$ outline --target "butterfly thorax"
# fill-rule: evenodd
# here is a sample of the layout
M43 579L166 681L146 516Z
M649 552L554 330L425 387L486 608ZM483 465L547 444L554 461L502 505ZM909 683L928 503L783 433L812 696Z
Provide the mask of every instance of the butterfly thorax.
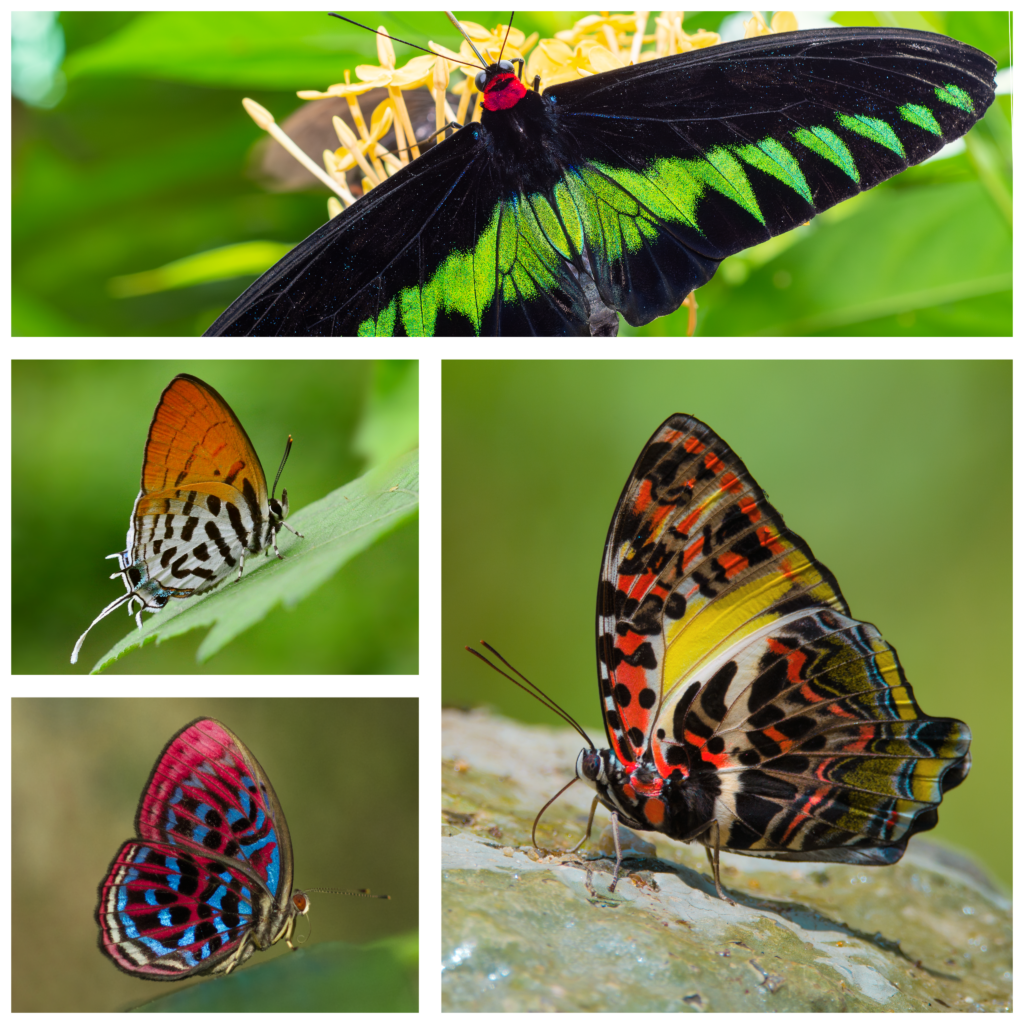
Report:
M653 757L646 755L636 762L624 766L610 749L584 750L578 755L576 767L577 777L595 788L599 800L606 808L617 813L622 823L635 830L659 832L677 840L688 841L704 835L714 816L715 798L719 790L716 773L700 772L690 776L677 769L666 778L656 771Z
M541 194L548 195L563 176L569 161L564 151L564 143L558 131L557 118L554 105L540 94L531 90L525 92L513 106L490 109L485 107L481 117L481 125L486 131L486 141L493 154L489 172L500 177L501 191L508 197Z

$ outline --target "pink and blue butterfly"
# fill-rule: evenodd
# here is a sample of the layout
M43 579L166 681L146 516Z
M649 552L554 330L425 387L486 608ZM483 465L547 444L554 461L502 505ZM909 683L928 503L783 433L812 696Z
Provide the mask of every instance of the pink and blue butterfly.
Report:
M298 915L308 913L309 899L303 891L292 892L293 858L289 831L281 806L265 772L242 741L222 724L202 717L185 726L170 740L152 770L136 813L136 838L122 844L99 888L99 948L122 970L142 979L174 981L198 974L227 974L258 950L265 950L282 938L294 949L291 938Z

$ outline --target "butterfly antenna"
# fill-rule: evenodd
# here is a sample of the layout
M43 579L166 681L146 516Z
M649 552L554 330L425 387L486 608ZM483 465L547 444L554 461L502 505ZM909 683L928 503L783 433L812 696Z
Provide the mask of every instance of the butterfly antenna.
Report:
M291 435L289 435L286 443L286 447L274 481L271 496L272 499L276 492L276 488L282 474L284 467L289 455L293 442Z
M363 897L390 900L390 896L385 894L372 894L369 889L351 890L340 890L332 888L317 888L306 888L302 892L309 893L318 893L333 894L349 896L359 896Z
M553 711L576 730L592 751L596 749L589 737L579 724L551 698L507 661L498 651L485 641L481 641L481 645L489 651L513 672L522 679L523 684L499 668L478 652L467 646L467 651L474 655ZM566 792L579 778L574 777L543 805L534 820L531 832L531 841L534 848L539 850L536 834L539 823L546 810ZM574 849L578 849L590 836L596 802L592 807L586 833L583 839Z
M355 22L349 17L345 17L330 10L328 14L359 29L365 29L377 36L381 36L396 43L402 43L407 46L412 46L414 50L423 50L424 53L428 53L434 57L439 55L432 50L428 50L425 46L420 46L419 43L412 43L405 39L400 39L385 32L381 32L380 29L371 29L369 25L363 25L359 22ZM465 36L466 34L453 14L449 9L443 12L451 17L457 29ZM456 57L445 57L444 60L457 60L468 68L473 67L468 60L460 60ZM479 52L472 43L469 44L479 58ZM484 57L480 57L481 64ZM483 67L486 68L485 62Z
M480 646L485 647L500 660L503 664L507 666L527 685L523 686L519 681L489 662L480 652L470 647L466 648L474 657L478 657L484 665L488 666L533 697L543 703L544 707L553 712L582 736L591 750L597 750L590 738L578 722L535 683L531 683L515 666L509 664L502 655L485 641L481 639Z
M483 57L465 30L452 12L445 12L448 18L463 36L473 51L485 67L489 67L487 60ZM511 30L514 13L512 11L506 31L506 35L502 43L502 46L497 59L500 63ZM520 58L520 74L522 70L522 61Z
M498 59L501 60L502 56L505 52L505 45L509 40L509 35L512 31L512 20L515 16L515 10L513 9L511 14L509 14L509 22L508 27L505 31L505 37L502 41L502 52L498 54Z

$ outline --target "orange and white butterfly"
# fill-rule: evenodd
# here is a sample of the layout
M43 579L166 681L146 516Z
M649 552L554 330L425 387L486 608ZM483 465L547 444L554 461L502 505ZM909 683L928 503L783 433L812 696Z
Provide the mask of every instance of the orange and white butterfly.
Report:
M121 577L128 592L105 607L77 641L70 660L74 664L90 629L117 607L137 603L136 622L142 628L141 611L159 612L172 597L185 598L214 588L235 570L240 578L246 554L273 548L279 559L276 536L282 526L302 537L283 522L289 511L286 489L279 502L273 495L293 442L290 436L270 496L262 466L245 431L227 403L215 389L192 375L180 374L164 390L153 417L144 452L141 487L130 518L125 551L106 557L119 559L119 570L109 578Z

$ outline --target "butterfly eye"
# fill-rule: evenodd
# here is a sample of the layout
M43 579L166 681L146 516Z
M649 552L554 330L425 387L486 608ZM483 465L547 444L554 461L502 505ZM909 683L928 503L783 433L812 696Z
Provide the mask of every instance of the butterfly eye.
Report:
M599 753L593 750L585 750L580 753L577 763L577 776L591 782L596 782L601 773L601 759Z
M498 63L498 70L502 73L514 73L514 65L509 60L503 60Z
M488 71L481 71L476 75L475 82L479 91L484 92L488 81Z

